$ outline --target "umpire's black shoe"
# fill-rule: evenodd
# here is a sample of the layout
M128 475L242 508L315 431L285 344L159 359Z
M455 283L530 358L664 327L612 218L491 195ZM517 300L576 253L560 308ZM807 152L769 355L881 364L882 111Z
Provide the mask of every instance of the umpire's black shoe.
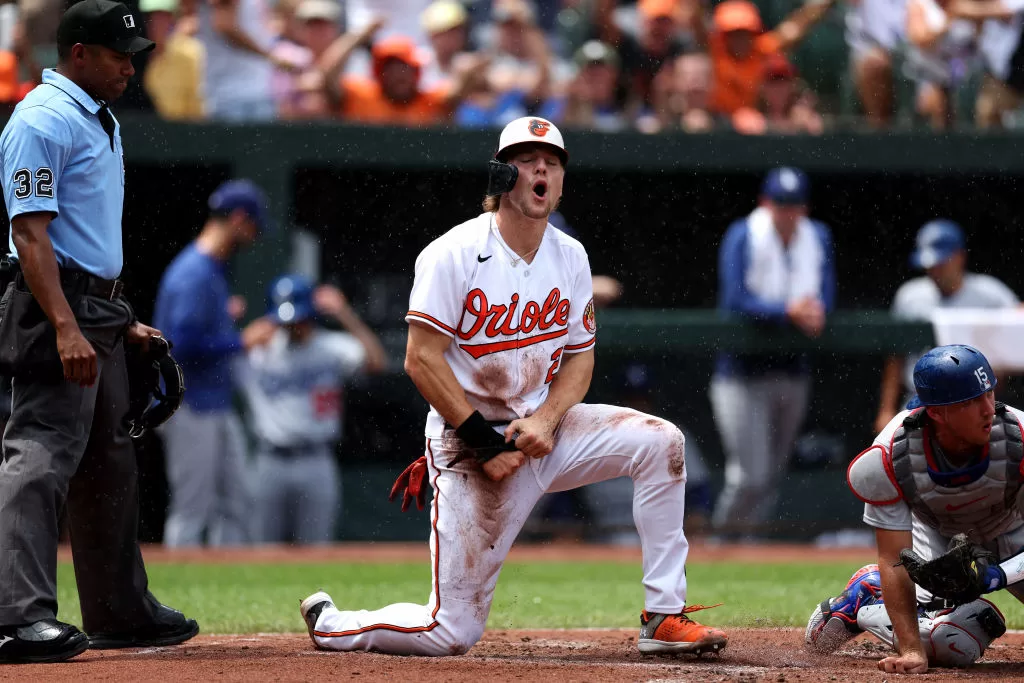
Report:
M101 632L90 634L89 639L91 648L100 650L142 647L155 647L172 646L185 642L199 633L199 626L195 620L186 618L182 613L164 605L160 605L157 610L155 623L129 632Z
M0 628L0 663L43 663L60 662L76 656L88 649L90 645L88 637L73 625L60 622L55 619L45 619L25 626Z

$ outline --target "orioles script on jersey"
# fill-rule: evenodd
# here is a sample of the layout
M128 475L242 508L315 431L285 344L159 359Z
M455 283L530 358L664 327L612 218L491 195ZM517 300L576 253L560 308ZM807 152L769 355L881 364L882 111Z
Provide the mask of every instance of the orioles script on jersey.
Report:
M569 299L562 297L559 289L555 287L549 292L542 305L535 301L526 301L519 313L520 297L518 293L512 295L510 304L489 304L486 294L478 287L468 293L462 315L457 330L457 336L463 340L470 340L482 330L488 338L532 333L536 330L540 333L532 336L480 344L460 344L459 348L468 353L475 359L485 355L515 348L522 348L566 335L571 305ZM562 328L548 332L554 325Z
M593 308L592 278L585 250L579 242L549 225L531 263L514 262L495 225L493 214L484 214L458 225L430 243L417 257L406 321L435 330L451 339L442 356L463 390L469 403L489 420L510 420L532 414L542 403L566 356L590 351L595 346L596 330ZM424 434L437 439L445 432L445 421L432 406Z

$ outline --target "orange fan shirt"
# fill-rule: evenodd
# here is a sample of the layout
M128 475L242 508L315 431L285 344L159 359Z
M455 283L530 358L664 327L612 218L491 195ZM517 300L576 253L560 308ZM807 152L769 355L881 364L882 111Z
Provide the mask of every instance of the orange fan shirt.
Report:
M445 89L421 90L413 100L406 104L398 104L386 98L379 84L374 80L357 77L344 77L341 84L343 99L340 114L343 119L354 122L385 125L389 124L413 127L446 123L450 112Z
M724 37L721 33L714 33L709 39L709 50L713 65L714 79L710 105L716 113L731 114L743 107L756 107L761 86L763 82L765 63L768 57L779 52L780 41L774 33L770 31L755 37L753 50L746 59L738 60L729 55L726 49Z

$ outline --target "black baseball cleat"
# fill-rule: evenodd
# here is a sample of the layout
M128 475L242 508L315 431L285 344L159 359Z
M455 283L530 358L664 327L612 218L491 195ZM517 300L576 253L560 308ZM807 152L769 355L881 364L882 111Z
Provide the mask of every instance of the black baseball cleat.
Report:
M91 648L100 650L145 647L160 647L177 645L190 639L199 633L199 626L195 620L186 618L182 613L164 605L160 605L157 610L155 623L126 632L100 632L88 635Z
M0 628L0 663L49 663L65 661L82 653L90 647L89 638L75 626L52 619L47 619L23 626Z

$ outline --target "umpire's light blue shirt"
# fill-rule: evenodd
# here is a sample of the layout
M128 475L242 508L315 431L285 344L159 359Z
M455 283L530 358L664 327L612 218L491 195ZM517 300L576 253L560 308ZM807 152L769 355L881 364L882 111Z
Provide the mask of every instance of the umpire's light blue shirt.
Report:
M48 231L60 267L84 270L103 279L115 279L122 271L122 216L124 193L124 170L119 128L115 121L114 150L97 114L101 106L75 83L53 70L43 71L43 83L34 89L17 105L0 138L4 198L10 219L29 212L50 212L55 214ZM17 256L12 232L8 245L12 255Z

